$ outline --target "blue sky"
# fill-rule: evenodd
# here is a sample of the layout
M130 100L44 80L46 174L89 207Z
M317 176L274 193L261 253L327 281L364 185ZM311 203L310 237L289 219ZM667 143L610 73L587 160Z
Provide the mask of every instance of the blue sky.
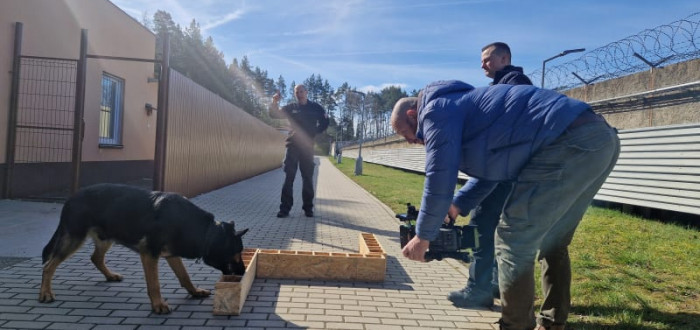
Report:
M234 58L248 57L252 65L268 71L269 77L276 79L280 74L289 82L300 82L314 73L319 74L335 88L346 82L361 90L379 89L388 85L397 85L409 91L421 88L431 81L443 79L460 79L477 86L487 85L490 81L480 68L480 54L482 46L494 41L504 41L512 47L514 65L523 66L526 74L541 69L542 61L566 49L583 48L591 50L649 29L681 19L700 10L700 3L696 0L631 0L625 1L603 0L574 1L524 0L266 0L110 0L139 21L145 16L151 17L158 9L169 12L176 23L186 28L193 18L200 23L204 37L211 36L219 50L224 53L227 64ZM555 65L572 60L585 53L578 53L550 61L547 65Z

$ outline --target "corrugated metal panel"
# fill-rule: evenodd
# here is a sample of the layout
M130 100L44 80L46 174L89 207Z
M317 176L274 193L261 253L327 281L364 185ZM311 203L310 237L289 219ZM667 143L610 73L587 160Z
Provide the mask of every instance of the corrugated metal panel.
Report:
M192 196L243 180L281 166L281 162L284 155L284 135L275 129L200 86L173 70L170 76L169 107L165 172L165 190Z
M657 127L620 131L621 153L617 165L595 198L599 200L696 214L700 214L700 124Z
M700 124L656 127L620 131L621 152L617 165L594 199L599 200L694 214L700 214ZM375 148L363 148L363 157L365 161L424 173L425 152L422 146L407 148L391 148L391 144ZM343 149L343 156L357 158L357 149ZM460 173L461 178L467 178L464 174Z
M406 170L413 171L421 173L425 173L425 151L424 147L420 145L401 148L363 148L362 153L363 161ZM358 155L358 149L351 149L343 150L343 156L356 159ZM458 177L462 179L469 179L466 174L459 172Z

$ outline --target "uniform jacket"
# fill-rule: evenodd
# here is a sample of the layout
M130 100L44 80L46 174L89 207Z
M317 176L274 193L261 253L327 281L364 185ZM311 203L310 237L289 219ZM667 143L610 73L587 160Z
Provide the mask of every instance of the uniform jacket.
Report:
M507 65L502 70L496 71L494 79L492 85L500 84L523 85L532 85L531 81L523 72L522 67Z
M304 106L297 103L291 103L284 106L277 111L270 111L271 118L286 118L290 121L291 130L287 138L287 147L291 144L302 146L313 145L313 140L316 134L321 133L326 130L329 124L329 120L322 106L317 103L308 100Z
M482 180L498 182L515 180L521 170L535 152L553 141L584 111L590 108L586 103L569 98L554 91L542 89L528 85L514 85L500 84L488 87L475 88L462 81L436 81L425 88L419 101L417 137L424 141L426 152L426 179L417 228L418 237L430 240L434 239L452 201L458 170Z

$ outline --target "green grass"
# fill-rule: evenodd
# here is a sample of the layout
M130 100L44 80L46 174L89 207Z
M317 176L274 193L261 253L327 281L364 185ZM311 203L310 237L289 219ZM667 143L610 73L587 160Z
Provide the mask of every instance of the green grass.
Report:
M700 230L679 225L641 218L614 210L590 207L578 228L569 250L572 262L572 310L569 317L567 329L700 329ZM363 175L354 177L355 159L344 158L341 164L337 164L333 158L329 158L339 169L397 213L405 213L407 203L420 204L423 186L423 175L367 163L363 163ZM541 297L536 297L536 307L541 303ZM539 269L535 277L539 279ZM460 218L461 222L469 221Z

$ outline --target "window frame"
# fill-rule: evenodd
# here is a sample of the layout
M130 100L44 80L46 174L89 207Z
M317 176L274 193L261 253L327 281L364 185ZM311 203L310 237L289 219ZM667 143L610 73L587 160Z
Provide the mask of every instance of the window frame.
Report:
M101 94L98 119L98 144L99 148L123 148L123 135L124 113L125 87L125 80L113 74L103 72L101 80ZM104 111L105 103L105 86L106 80L118 88L115 93L113 88L110 93L116 94L111 96L113 103L110 117L111 121L108 127L104 127L103 114L108 111ZM112 137L103 137L103 132L106 128L112 133Z

